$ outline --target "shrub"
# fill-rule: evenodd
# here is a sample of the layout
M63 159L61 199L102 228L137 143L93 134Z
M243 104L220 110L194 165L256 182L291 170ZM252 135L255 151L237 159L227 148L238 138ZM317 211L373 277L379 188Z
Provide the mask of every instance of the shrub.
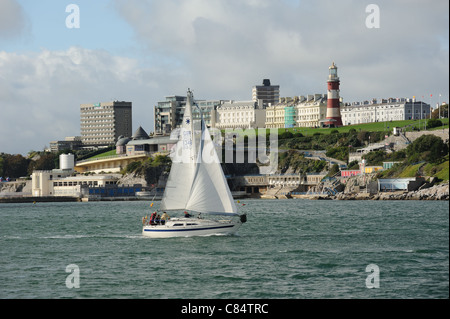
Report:
M431 128L438 127L442 126L442 122L441 120L432 118L427 121L427 128Z

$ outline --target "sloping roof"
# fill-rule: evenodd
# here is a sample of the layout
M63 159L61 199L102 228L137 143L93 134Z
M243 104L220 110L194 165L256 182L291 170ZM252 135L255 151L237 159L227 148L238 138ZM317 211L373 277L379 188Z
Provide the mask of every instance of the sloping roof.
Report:
M144 131L142 127L140 126L135 132L132 137L133 140L136 140L149 139L149 138L148 134Z

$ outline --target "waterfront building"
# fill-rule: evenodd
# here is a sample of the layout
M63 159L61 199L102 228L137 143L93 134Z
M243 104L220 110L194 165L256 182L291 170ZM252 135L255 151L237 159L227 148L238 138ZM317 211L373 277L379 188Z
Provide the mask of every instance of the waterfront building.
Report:
M79 188L79 192L81 197L89 199L93 199L117 197L133 197L137 195L136 193L143 191L143 188L141 184L128 185L106 184L107 185L99 186L81 185L77 187L77 192Z
M262 196L273 197L290 193L294 194L305 193L318 186L325 177L327 173L309 173L305 174L282 174L260 175L253 175L237 176L230 178L231 183L233 186L232 190L234 195L242 197L258 197Z
M225 129L229 128L231 129L240 128L244 129L251 128L260 128L264 127L266 119L266 111L262 107L261 101L257 102L251 101L228 101L223 103L211 112L212 126L218 129Z
M417 190L421 186L425 183L425 179L422 177L414 177L410 178L403 178L381 179L377 179L378 192L383 192L402 191L406 191L408 192Z
M231 182L232 188L232 192L233 196L240 197L260 197L261 195L266 193L268 187L267 182L268 175L247 175L243 176L236 176L229 179Z
M270 79L264 79L262 85L253 86L252 91L252 98L253 102L258 103L258 100L262 100L262 105L264 109L271 105L275 104L279 102L280 94L280 85L271 85Z
M73 174L73 170L46 170L48 171L41 170L37 170L32 173L32 196L38 197L49 196L54 196L53 180L60 180L69 176Z
M139 127L131 137L120 136L116 144L116 155L112 155L101 157L96 157L76 162L75 171L82 173L92 172L97 173L105 172L118 173L130 163L138 161L144 162L148 157L160 154L167 154L176 143L176 141L170 139L170 136L166 135L149 137L149 136L142 127Z
M344 125L348 125L378 122L406 120L417 119L417 120L430 118L431 110L430 105L424 102L413 99L405 98L391 98L387 99L373 99L370 101L347 103L341 108L342 118Z
M115 144L119 136L130 136L132 133L132 102L118 101L114 101L110 102L105 102L89 104L81 104L80 108L81 138L84 146L105 146Z
M108 197L131 196L135 196L135 193L142 190L142 184L128 185L117 185L120 175L82 175L72 176L73 171L69 172L61 170L54 170L50 171L34 171L32 175L32 196L37 197L62 197Z
M86 176L82 175L76 176L70 176L63 178L58 178L48 181L49 185L48 188L53 190L53 196L66 196L81 197L83 187L88 189L93 188L105 187L111 185L116 185L117 181L119 180L119 176L107 175L90 175ZM50 194L46 196L51 196ZM40 195L43 196L47 195Z
M139 161L144 162L148 157L148 155L144 153L144 154L129 156L126 154L115 155L103 157L99 157L78 161L76 162L75 169L78 173L118 173L129 164L133 162Z
M136 191L141 191L143 185L125 186L118 186L117 183L121 175L119 174L99 175L95 174L81 175L76 175L74 170L75 166L73 154L60 154L60 169L48 170L35 170L32 174L32 188L31 193L33 197L64 196L79 197L91 195L106 196L133 196Z
M334 62L329 68L329 75L327 83L328 85L327 111L326 119L328 120L323 123L331 127L338 127L342 126L342 122L340 110L340 98L339 94L340 90L340 82L339 78L337 74L337 67Z

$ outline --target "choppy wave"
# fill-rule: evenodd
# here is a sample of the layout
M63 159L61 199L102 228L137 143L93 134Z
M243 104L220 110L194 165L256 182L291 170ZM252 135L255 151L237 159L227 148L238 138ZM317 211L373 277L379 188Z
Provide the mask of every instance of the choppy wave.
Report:
M282 298L448 298L449 237L448 226L448 202L426 202L418 208L413 201L403 203L392 211L389 201L380 202L287 200L283 201L254 201L247 201L246 209L248 220L240 229L238 235L159 239L150 239L142 236L141 218L149 208L146 202L101 203L69 203L62 205L33 206L32 212L3 205L0 223L0 270L0 298ZM70 264L79 265L81 277L80 290L70 290L65 286L66 268ZM369 274L366 270L368 264L378 265L380 272L380 289L366 289L366 279ZM24 225L23 220L33 221ZM372 211L384 213L372 215Z

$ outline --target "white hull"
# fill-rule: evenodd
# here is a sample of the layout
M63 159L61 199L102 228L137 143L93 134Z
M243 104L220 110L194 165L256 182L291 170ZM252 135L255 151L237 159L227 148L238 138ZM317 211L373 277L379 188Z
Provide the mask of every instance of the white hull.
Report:
M173 218L164 225L144 225L143 228L142 235L146 237L157 238L185 237L198 236L223 235L235 234L243 223L241 221L223 220L212 220L193 218Z

